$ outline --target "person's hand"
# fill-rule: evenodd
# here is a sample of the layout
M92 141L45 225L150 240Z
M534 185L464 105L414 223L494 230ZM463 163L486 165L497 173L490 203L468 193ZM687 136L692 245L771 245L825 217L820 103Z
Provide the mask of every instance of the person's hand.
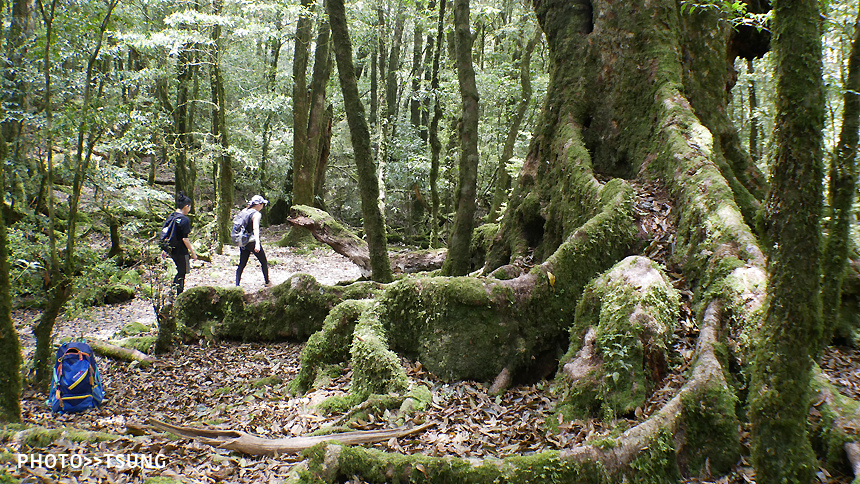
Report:
M257 241L255 245L254 253L255 252L259 252L261 250L261 246L259 241Z

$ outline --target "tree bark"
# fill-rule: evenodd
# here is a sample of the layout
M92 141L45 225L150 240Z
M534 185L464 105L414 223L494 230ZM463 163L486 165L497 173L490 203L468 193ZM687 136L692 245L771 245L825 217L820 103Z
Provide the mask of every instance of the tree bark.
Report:
M392 280L391 268L388 254L384 220L377 203L379 191L370 145L370 135L364 115L364 108L359 97L352 58L352 47L347 26L345 10L342 0L329 0L327 4L338 73L343 94L359 180L359 189L361 193L363 221L370 253L373 280L379 282L388 282Z
M817 468L817 462L807 435L812 356L821 340L820 222L822 199L822 134L824 118L819 7L816 0L800 0L793 2L778 2L775 6L773 29L773 51L775 55L777 83L776 149L764 219L764 233L768 250L768 292L769 302L758 339L750 386L751 451L757 479L763 482L812 482ZM800 113L796 106L804 106Z
M469 25L469 0L455 0L454 5L454 12L457 43L457 63L458 79L462 100L462 120L460 132L460 143L461 147L458 186L455 202L457 206L454 223L449 243L449 254L442 271L444 275L465 275L471 271L470 254L470 246L476 208L477 170L479 161L478 146L478 94L472 60L472 37Z

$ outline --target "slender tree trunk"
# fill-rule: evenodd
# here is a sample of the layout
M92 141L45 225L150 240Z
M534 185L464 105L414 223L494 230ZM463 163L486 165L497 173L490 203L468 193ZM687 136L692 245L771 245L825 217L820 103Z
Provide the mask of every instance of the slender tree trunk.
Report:
M4 199L0 203L0 354L4 355L5 362L0 367L0 422L21 422L21 406L20 402L22 386L21 369L23 363L22 358L20 344L15 326L11 316L11 300L8 255L8 241L5 215L7 208ZM5 160L8 155L8 149L4 139L0 136L0 159ZM0 169L0 186L6 187L5 170Z
M229 142L226 121L226 105L224 87L220 66L221 50L221 27L217 23L213 26L211 35L212 43L210 54L210 82L213 107L212 116L212 129L213 137L218 145L219 151L216 158L218 170L217 183L218 190L217 197L217 225L219 244L219 251L223 243L229 243L229 236L234 184L233 178L232 159L229 153ZM223 7L222 0L212 0L213 14L219 15Z
M422 69L425 83L429 86L432 82L432 75L434 55L436 51L434 42L435 38L432 31L427 33L424 61L424 66ZM421 117L419 133L422 140L427 143L429 139L429 131L431 104L434 101L430 95L422 95L421 106ZM428 8L432 13L435 9L435 0L431 0Z
M428 133L431 150L431 165L429 179L431 198L431 229L430 244L431 248L437 248L439 244L439 215L440 199L438 191L439 164L441 145L438 134L439 123L443 115L439 94L439 70L441 54L444 37L444 24L446 0L440 0L437 24L437 33L435 49L433 56L431 80L431 92L434 99L434 113L430 124Z
M817 462L807 435L807 420L810 402L811 357L821 339L820 222L822 201L822 133L824 122L819 5L816 0L777 1L774 12L772 49L775 56L777 81L776 150L764 220L764 233L769 249L767 270L769 302L759 335L750 388L751 452L758 481L770 483L785 482L810 483L814 478Z
M758 141L759 123L757 111L758 106L755 81L754 76L754 66L753 59L747 59L747 67L749 78L748 92L749 102L749 118L750 122L749 143L749 151L753 160L758 160L760 156L758 145Z
M488 221L495 223L498 219L501 205L505 200L511 187L511 177L507 170L507 163L512 158L518 134L532 95L530 63L532 54L542 35L542 31L537 27L534 34L527 44L520 60L520 79L522 90L518 106L511 123L497 170L496 186Z
M848 63L848 74L846 82L843 105L842 124L837 152L829 171L829 188L828 192L830 212L827 234L822 260L822 305L824 313L824 329L822 345L827 345L832 337L840 316L842 283L847 264L850 245L850 230L856 180L857 176L856 161L858 146L858 131L860 127L860 61L860 12L854 25L854 35Z
M333 108L330 104L326 110L323 117L324 129L322 134L319 139L319 158L315 178L315 206L326 211L325 190L326 170L330 154L332 127Z
M395 134L395 129L398 107L397 95L398 91L398 74L404 24L404 16L402 2L396 7L397 11L395 22L395 27L388 61L386 81L386 114L382 129L382 135L381 150L377 167L377 173L379 192L378 202L380 212L384 215L387 194L385 182L387 166L391 159L391 142Z
M193 193L189 193L189 171L187 153L189 147L188 136L190 129L188 122L189 112L189 87L191 86L194 43L185 43L180 50L177 62L177 96L174 114L175 135L173 141L172 151L175 164L175 194L182 192L193 199Z
M476 208L477 171L479 159L477 142L478 130L478 94L472 62L472 38L469 26L469 0L454 0L454 11L456 38L458 80L463 104L460 137L461 148L455 219L449 244L448 256L442 270L444 275L466 275L470 270L470 245Z
M371 53L371 67L370 90L370 112L368 121L371 127L376 127L378 116L378 60L377 44L374 44L374 47Z
M384 220L377 204L379 189L377 184L370 145L370 134L364 115L364 109L359 96L352 59L352 48L348 31L343 0L327 0L327 7L331 27L332 39L350 132L355 156L362 202L362 211L366 236L369 249L373 280L380 282L388 282L393 279L387 249Z
M309 47L313 27L312 12L314 3L310 0L302 0L302 12L299 17L296 29L296 39L293 66L294 87L293 92L293 116L294 120L293 143L293 183L292 190L293 196L292 205L313 205L313 178L314 172L313 167L307 166L305 153L308 145L308 128L310 105L306 74L309 57Z
M310 110L307 138L307 142L304 155L303 167L307 171L313 199L312 205L316 204L317 188L316 178L318 174L318 168L321 164L325 166L321 159L322 151L325 143L321 138L327 134L327 129L329 122L326 116L326 88L331 74L331 58L329 50L330 28L328 21L322 21L319 27L311 85Z
M420 1L416 5L416 20L413 32L413 46L412 67L411 72L412 80L411 89L412 93L409 100L410 108L410 121L413 129L420 132L421 126L421 86L423 75L422 51L423 35L424 37L423 29L419 20L422 13L422 5Z

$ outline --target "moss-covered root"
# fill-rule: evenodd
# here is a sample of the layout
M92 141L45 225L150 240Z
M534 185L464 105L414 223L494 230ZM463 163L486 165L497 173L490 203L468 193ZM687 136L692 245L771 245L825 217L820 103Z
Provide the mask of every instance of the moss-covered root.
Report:
M350 392L357 394L367 395L372 394L400 393L406 391L408 384L408 379L397 355L389 348L388 339L379 315L379 303L373 301L362 313L356 325L350 350L353 376Z
M568 353L561 361L563 371L559 372L556 382L556 391L564 392L559 403L559 411L565 414L566 420L600 415L608 419L632 413L643 406L649 393L668 371L667 356L674 325L677 320L679 299L677 292L656 264L644 257L632 256L621 261L587 286L577 307L575 321L570 330L571 344Z
M469 459L388 453L375 449L348 447L332 443L325 443L306 451L307 464L291 473L286 483L324 483L341 482L354 476L359 476L365 481L375 483L442 483L465 482L477 484L503 482L532 483L536 484L563 483L600 484L612 482L602 466L586 463L567 462L559 458L558 452L548 452L521 457L512 457L504 459Z
M176 318L178 328L190 339L209 338L249 341L276 341L288 339L305 339L322 328L323 322L331 309L344 300L369 298L375 295L380 286L376 283L362 282L341 287L320 285L312 276L305 274L295 274L285 282L271 289L249 294L238 288L206 287L194 287L178 295L171 314Z
M349 359L350 346L353 336L354 329L359 317L373 302L367 300L348 300L334 307L325 319L321 330L311 335L302 351L300 358L300 370L290 384L291 391L298 393L304 393L311 388L323 369L327 365L345 362Z
M691 375L688 381L675 397L648 419L612 440L585 443L559 452L550 452L500 459L464 459L388 453L373 449L352 448L334 444L321 444L306 452L307 464L292 471L287 482L303 483L340 482L355 475L369 482L467 482L474 483L509 482L538 483L604 483L617 482L658 483L677 482L682 470L685 475L702 475L708 472L722 472L739 458L740 441L737 420L734 416L734 398L728 390L723 371L714 351L720 326L721 312L718 302L709 305L704 314Z
M853 471L856 483L860 478L860 449L857 445L858 440L855 429L860 425L860 402L840 394L822 371L816 366L813 371L812 385L813 389L812 407L809 418L811 442L818 457L827 469L838 469L847 473Z
M13 424L0 428L0 441L13 441L22 443L31 448L43 448L47 447L57 440L62 439L74 442L104 442L125 439L130 437L102 432L85 431L69 427L51 429L35 425Z

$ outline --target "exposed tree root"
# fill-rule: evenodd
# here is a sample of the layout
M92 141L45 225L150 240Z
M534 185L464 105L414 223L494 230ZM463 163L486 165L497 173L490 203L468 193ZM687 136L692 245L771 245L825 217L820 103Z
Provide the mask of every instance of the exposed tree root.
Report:
M172 433L183 437L195 439L205 444L251 455L274 455L299 453L323 442L336 441L346 445L354 445L381 442L414 434L434 425L434 423L427 423L416 427L368 431L359 431L309 437L296 437L277 439L264 439L244 432L232 430L215 430L174 425L151 418L147 423L158 430Z
M635 477L651 482L670 482L664 475L642 475L648 472L677 472L675 457L680 464L692 462L695 453L702 462L718 450L692 431L691 425L684 420L692 417L688 401L699 401L700 396L714 391L725 392L727 387L722 368L714 350L720 327L719 302L710 303L704 315L691 377L674 398L658 412L647 420L623 433L609 445L604 442L587 443L557 452L545 452L525 457L511 457L503 459L465 459L389 453L360 448L348 448L332 443L324 444L312 451L306 470L293 476L293 482L335 482L355 475L371 482L411 481L494 482L538 482L541 475L567 476L565 482L606 482L633 472L631 467L640 457L651 458L668 444L670 462L665 468L638 470ZM737 420L727 427L734 432L729 438L737 442L739 438ZM712 412L724 412L726 408L713 408Z

